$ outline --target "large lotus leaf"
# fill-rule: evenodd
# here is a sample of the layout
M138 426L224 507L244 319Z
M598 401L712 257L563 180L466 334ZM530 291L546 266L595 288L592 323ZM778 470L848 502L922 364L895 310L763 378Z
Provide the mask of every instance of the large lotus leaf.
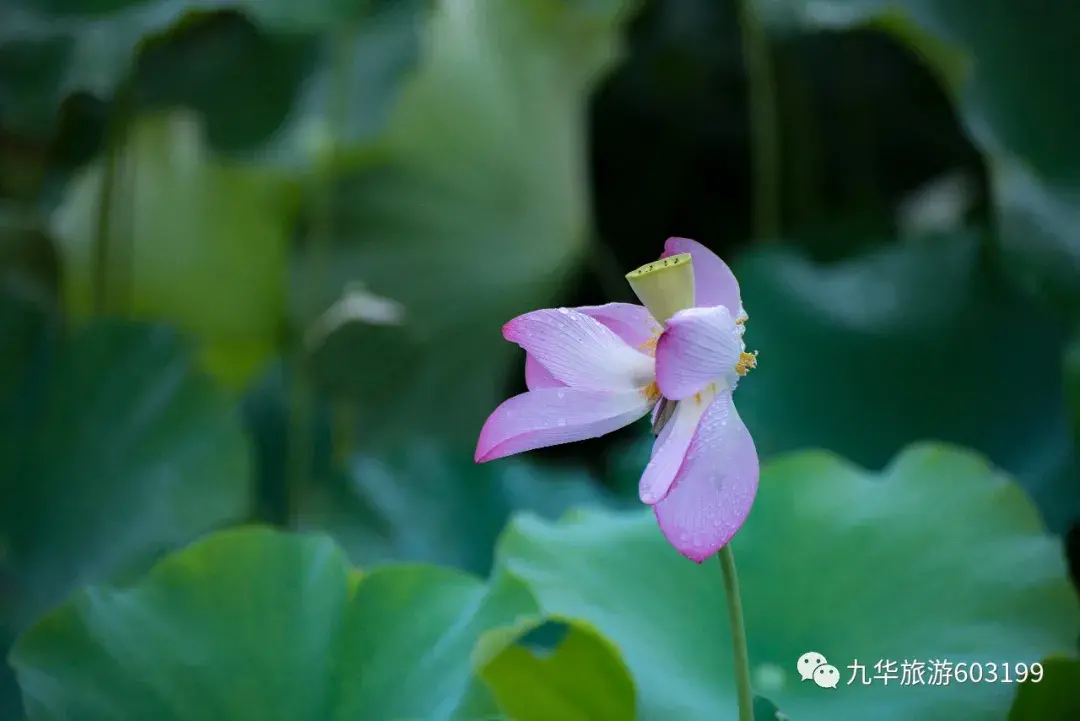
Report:
M72 93L86 92L108 101L128 79L134 80L139 103L185 105L206 113L213 145L233 149L254 149L300 110L294 107L317 60L317 54L332 33L374 60L374 77L361 73L360 84L349 84L350 93L363 97L367 113L378 117L395 97L399 71L410 64L415 54L417 23L401 20L426 6L425 2L388 2L384 0L330 0L302 3L279 0L118 0L107 2L23 0L0 9L0 99L5 127L34 136L53 126L61 102ZM396 28L378 38L364 33L369 21L386 27L385 18L392 18ZM389 66L379 59L394 58Z
M1080 123L1080 103L1076 102L1074 69L1080 61L1080 45L1076 41L1075 29L1080 23L1080 6L1070 0L1044 0L1033 5L1004 0L778 0L763 5L782 7L783 12L771 14L803 27L830 28L870 24L893 33L901 41L910 45L957 95L959 108L971 135L989 155L1005 266L1019 271L1023 280L1034 276L1034 287L1080 310L1080 231L1075 220L1080 212L1080 146L1075 129Z
M1065 576L1060 544L1045 533L1037 513L1020 488L975 455L943 446L919 445L904 452L878 477L822 451L794 454L764 465L756 507L732 544L739 570L755 690L771 699L792 719L825 717L841 720L1001 721L1009 710L1016 684L998 683L930 685L932 663L1029 663L1072 647L1080 627L1080 604ZM554 525L528 516L517 519L500 542L499 567L528 583L546 613L587 620L620 648L639 689L639 718L672 721L735 718L731 642L718 563L691 564L665 542L651 513L615 514L581 511ZM796 663L807 651L823 654L842 676L839 688L829 690L799 679ZM900 670L903 660L925 662L924 685L901 684ZM868 686L852 676L857 663L867 669ZM890 682L874 679L879 660L882 672L897 671Z
M6 336L5 351L26 353L23 363L3 364L3 370L20 375L1 380L0 416L0 565L0 641L7 645L9 631L18 631L77 587L121 573L220 524L243 516L247 509L251 462L239 417L229 400L195 369L192 358L173 332L159 328L103 323L92 324L61 344L49 344L47 330L40 322L23 328L29 335ZM0 715L14 714L15 702L0 692ZM7 304L1 304L0 321L6 316Z
M5 595L6 621L18 627L83 583L99 580L157 552L182 543L219 524L242 516L246 510L250 476L250 455L239 416L228 399L195 369L191 356L174 332L156 327L100 322L91 324L32 365L19 384L23 391L2 408L5 431L0 439L0 475L5 502L0 510L6 567L12 587Z
M314 298L297 313L308 320L331 304L348 281L361 280L372 294L399 302L426 362L413 373L402 372L398 355L373 344L338 361L351 369L351 384L337 393L360 401L367 416L360 424L368 443L400 431L454 430L459 438L475 438L485 415L495 407L511 347L500 336L498 328L515 314L550 303L584 248L589 231L585 141L588 92L614 60L619 30L628 13L630 2L567 3L560 0L445 0L430 25L416 78L404 89L377 157L364 169L342 180L335 219L339 231L331 269L333 281L326 297ZM398 390L391 402L372 404L367 400L391 386Z
M205 147L199 122L184 112L143 119L134 126L125 147L119 153L107 228L104 310L124 316L168 321L198 338L207 368L221 380L235 387L246 384L276 348L284 319L287 251L292 217L290 188L277 174L213 159ZM99 214L104 170L108 161L103 159L76 177L51 221L64 258L64 292L70 310L80 319L90 314L97 273Z
M867 467L880 468L903 446L926 437L975 448L1017 477L1035 500L1053 530L1060 530L1080 506L1080 489L1075 482L1076 460L1063 393L1061 356L1066 334L1044 313L985 266L978 237L959 234L894 243L840 262L819 265L795 249L780 249L744 254L735 265L750 319L746 334L747 346L761 350L758 367L740 386L736 401L762 455L803 448L824 447Z
M153 719L244 721L403 721L411 719L486 721L498 717L491 696L471 672L470 657L480 635L494 628L516 624L535 613L535 602L522 585L509 577L490 585L458 572L423 566L388 567L363 575L351 570L343 553L328 539L253 528L220 532L160 562L142 581L130 588L96 587L81 593L22 635L11 655L32 721L146 720Z

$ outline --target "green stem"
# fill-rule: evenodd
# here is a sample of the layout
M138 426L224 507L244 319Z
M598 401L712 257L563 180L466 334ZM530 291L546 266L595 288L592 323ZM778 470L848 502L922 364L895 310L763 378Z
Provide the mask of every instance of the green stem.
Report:
M311 257L308 292L314 297L318 297L330 268L329 258L333 243L334 227L334 197L336 174L337 152L343 141L348 122L349 88L353 58L353 34L350 28L345 28L330 37L330 80L324 116L325 145L320 149L310 188L313 211L310 251Z
M740 721L753 721L753 700L748 650L737 574L733 552L729 543L720 550L718 555L722 571L733 643L735 676Z
M327 145L317 153L309 185L309 202L312 209L312 228L309 246L309 262L299 290L312 300L319 300L329 271L329 258L334 235L333 206L336 153L344 135L348 109L348 85L351 71L353 31L346 27L329 39L331 56L330 63L330 84L324 117ZM314 456L314 428L316 401L309 361L301 333L294 341L292 397L290 404L290 427L289 470L286 484L283 514L285 523L290 523L299 503L309 486Z
M742 47L748 81L750 128L754 185L753 212L753 230L757 240L774 241L780 237L780 184L781 180L779 115L774 73L768 40L754 9L754 0L738 0ZM718 555L722 571L733 645L735 679L740 721L753 721L753 699L747 642L737 572L733 553L730 543L721 548Z
M115 249L110 248L114 228L112 223L115 206L116 185L121 151L127 135L133 80L128 78L119 86L112 101L106 126L105 145L105 161L97 203L92 258L91 310L94 317L102 316L110 310L108 287L109 276L108 269L111 254Z
M788 163L791 181L789 188L790 196L791 219L799 228L805 228L817 222L821 204L819 196L820 180L819 130L813 108L812 85L805 68L791 62L783 71L791 80L784 85L786 93L782 99L782 105L796 121L791 123L783 140L790 139L790 144L784 144L784 153Z
M118 150L109 142L106 152L106 157L97 204L93 250L91 306L93 316L100 317L108 311L107 291L109 251L112 213Z
M331 403L332 424L331 431L331 449L335 465L340 467L345 465L355 449L356 429L356 410L351 402L344 400L337 400Z
M875 171L875 129L869 113L851 112L845 131L845 151L842 158L848 165L844 173L852 199L858 208L875 208L879 195L877 184L878 175ZM860 98L860 70L855 66L863 58L853 53L853 62L846 63L838 72L842 96L848 98Z
M772 58L767 36L754 9L754 0L738 0L742 50L747 74L749 102L750 140L752 152L752 169L754 185L753 206L753 230L757 240L774 241L780 237L780 185L781 179L779 114Z
M307 360L302 356L302 350L294 354L291 372L289 407L289 434L287 440L287 471L282 496L275 498L275 505L281 504L271 510L274 522L284 527L289 527L301 505L310 483L314 452L314 400L311 385L308 380Z

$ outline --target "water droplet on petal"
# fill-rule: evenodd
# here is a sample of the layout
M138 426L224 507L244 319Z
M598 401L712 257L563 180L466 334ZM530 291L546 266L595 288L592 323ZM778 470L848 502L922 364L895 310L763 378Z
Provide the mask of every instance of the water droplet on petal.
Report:
M559 427L566 426L567 422L565 418L559 418L557 422Z
M565 392L562 390L558 390L557 395L558 399L563 399L565 396Z
M564 307L560 307L558 310L560 313L565 315L569 313L568 309Z

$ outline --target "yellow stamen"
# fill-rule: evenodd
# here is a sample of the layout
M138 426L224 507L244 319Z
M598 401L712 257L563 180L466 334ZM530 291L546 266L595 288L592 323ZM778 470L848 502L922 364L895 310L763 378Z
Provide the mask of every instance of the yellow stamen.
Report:
M659 401L661 397L660 391L656 382L654 381L641 391L648 402L655 403Z
M655 353L659 339L660 331L656 331L653 336L637 347L637 349L649 355L655 355Z
M751 369L756 368L757 350L752 353L742 352L735 369L739 376L745 376Z

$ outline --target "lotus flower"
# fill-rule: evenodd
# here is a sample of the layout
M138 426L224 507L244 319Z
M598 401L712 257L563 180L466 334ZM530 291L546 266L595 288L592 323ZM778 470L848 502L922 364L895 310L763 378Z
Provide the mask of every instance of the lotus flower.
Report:
M538 310L516 317L503 327L503 337L526 350L525 374L528 391L504 401L487 419L480 436L474 460L484 462L529 450L602 436L637 421L651 412L656 440L639 485L640 500L653 507L662 533L680 553L699 564L722 548L745 522L757 490L759 466L755 446L733 403L732 395L741 376L756 365L756 354L746 353L743 335L746 320L736 279L726 264L704 246L690 239L670 238L660 259L626 275L643 306L624 303Z

